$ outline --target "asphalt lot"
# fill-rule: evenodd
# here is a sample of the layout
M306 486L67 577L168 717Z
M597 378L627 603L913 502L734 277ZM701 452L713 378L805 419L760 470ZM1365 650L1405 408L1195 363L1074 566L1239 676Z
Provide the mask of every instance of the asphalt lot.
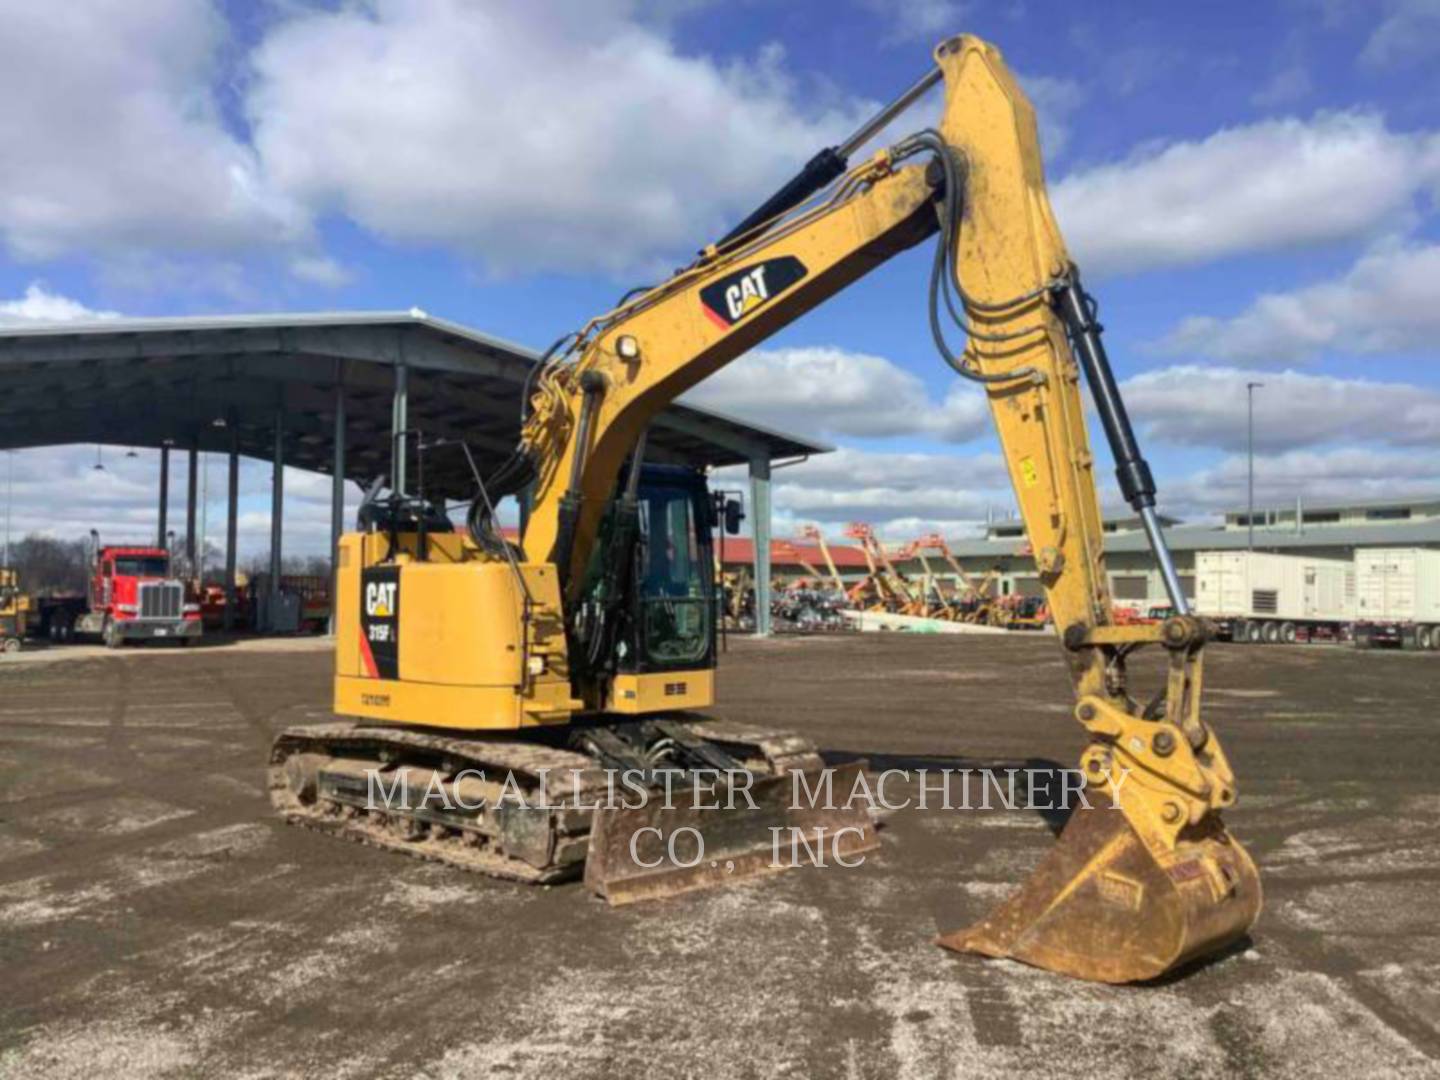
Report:
M612 911L575 885L536 889L496 882L286 827L271 820L261 772L271 732L288 725L329 720L328 652L323 641L8 658L0 666L0 1067L2 1077L377 1076L958 1077L1034 1071L1071 1076L1440 1076L1440 754L1436 734L1440 663L1433 654L1359 653L1333 647L1212 648L1206 712L1222 733L1241 782L1241 803L1226 819L1259 861L1268 898L1250 944L1162 985L1116 988L1074 982L1021 966L959 957L932 946L934 934L972 922L1017 883L1053 841L1035 813L903 811L888 818L881 850L856 869L801 870L734 888ZM1043 758L1072 764L1082 744L1053 638L872 636L733 642L721 670L722 716L787 723L838 756L865 754L876 767Z

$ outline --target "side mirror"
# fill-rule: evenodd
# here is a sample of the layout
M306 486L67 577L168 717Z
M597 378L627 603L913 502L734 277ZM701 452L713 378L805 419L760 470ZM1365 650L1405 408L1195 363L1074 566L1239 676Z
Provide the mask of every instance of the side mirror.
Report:
M741 524L745 517L740 501L736 499L725 499L723 507L723 519L724 531L729 535L735 535L739 533Z

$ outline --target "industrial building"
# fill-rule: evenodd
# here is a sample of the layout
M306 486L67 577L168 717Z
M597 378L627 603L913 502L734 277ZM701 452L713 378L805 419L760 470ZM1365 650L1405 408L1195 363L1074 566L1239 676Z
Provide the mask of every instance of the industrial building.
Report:
M1357 549L1383 547L1440 547L1440 497L1257 507L1253 532L1245 509L1227 511L1221 524L1167 523L1166 533L1184 586L1193 599L1195 555L1201 551L1255 550L1282 553L1303 553L1328 558L1351 560ZM1165 603L1164 586L1136 520L1120 517L1106 522L1106 556L1114 597L1120 602ZM992 525L983 538L952 541L952 546L966 570L1000 568L1003 591L1039 596L1042 589L1031 558L1024 552L1022 530L1017 521Z

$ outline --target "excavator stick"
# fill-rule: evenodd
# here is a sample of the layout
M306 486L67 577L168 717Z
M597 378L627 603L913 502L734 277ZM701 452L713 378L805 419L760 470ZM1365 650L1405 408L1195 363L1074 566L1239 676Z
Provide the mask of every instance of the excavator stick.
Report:
M1056 844L1021 888L977 925L941 936L937 943L947 949L1015 960L1074 977L1111 984L1152 980L1198 957L1217 953L1244 936L1261 909L1261 890L1255 865L1244 849L1230 837L1215 815L1182 833L1173 851L1152 852L1126 816L1103 797L1088 808L1077 806Z
M995 48L964 35L936 47L947 96L937 137L917 135L934 147L946 197L938 213L942 240L932 272L930 309L937 349L957 374L979 383L987 394L1036 569L1078 697L1075 715L1091 739L1080 761L1085 796L1051 852L1023 886L977 926L940 936L940 944L953 950L1014 959L1080 978L1109 982L1150 980L1242 938L1258 915L1262 896L1254 864L1221 823L1220 813L1236 802L1236 781L1217 737L1200 718L1201 655L1209 629L1193 615L1164 537L1153 475L1139 447L1101 338L1096 301L1084 291L1049 205L1033 108ZM1082 378L1109 448L1120 493L1140 520L1175 614L1162 625L1117 625L1104 557L1104 524L1092 470ZM1162 692L1137 698L1127 685L1127 661L1141 647L1160 646L1168 655L1168 674ZM939 328L946 309L967 339L959 355L951 350Z
M827 777L817 768L756 779L742 790L720 786L713 791L672 790L674 798L649 799L636 809L613 805L597 811L592 826L584 876L586 886L613 905L656 899L737 882L805 865L855 865L855 857L879 847L874 825L865 805L847 805L846 797L853 789L864 763L856 762L831 770ZM808 793L833 793L833 797L809 798Z

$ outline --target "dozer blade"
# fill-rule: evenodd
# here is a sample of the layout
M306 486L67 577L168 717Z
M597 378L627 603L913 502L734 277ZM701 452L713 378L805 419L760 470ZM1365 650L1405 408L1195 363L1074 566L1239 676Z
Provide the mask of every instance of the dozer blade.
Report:
M693 791L677 784L667 807L662 793L638 809L604 808L595 812L585 866L585 885L615 906L743 881L760 875L806 865L831 865L879 847L874 825L865 805L842 806L864 764L857 762L834 768L825 789L836 793L829 805L816 805L796 786L793 773L754 780L748 789L749 801L736 788L733 799L723 784L697 800ZM819 769L803 774L807 791L821 791Z
M1011 959L1075 977L1112 984L1153 979L1189 961L1219 951L1245 934L1258 915L1262 898L1258 874L1249 854L1227 832L1216 814L1182 831L1173 850L1153 854L1122 812L1103 800L1075 810L1056 844L1022 887L977 925L941 936L937 943L949 949Z

